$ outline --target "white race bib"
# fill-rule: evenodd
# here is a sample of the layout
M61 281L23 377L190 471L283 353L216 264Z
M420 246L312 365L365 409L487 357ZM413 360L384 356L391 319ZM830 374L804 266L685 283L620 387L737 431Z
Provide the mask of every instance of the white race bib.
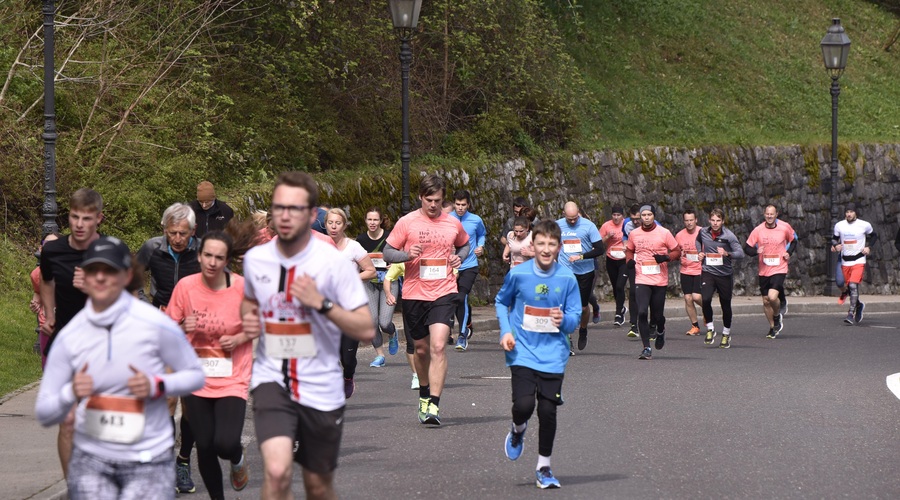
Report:
M709 266L722 266L724 263L724 257L720 255L707 254L706 259L706 264Z
M641 273L644 275L656 275L661 273L661 269L660 264L653 260L641 261Z
M204 374L208 377L217 378L231 377L233 373L233 363L231 353L217 348L197 348L196 351L201 363Z
M568 239L563 241L563 249L565 253L570 254L578 254L582 252L582 245L580 239Z
M317 353L316 342L311 330L311 325L307 322L267 322L265 324L265 343L266 355L272 358L285 359L314 357Z
M438 259L421 259L419 262L419 278L423 280L441 280L447 278L447 259L442 258Z
M381 269L389 267L383 257L383 253L370 253L368 254L373 264L376 269Z
M550 315L553 310L559 310L559 308L547 308L535 307L526 305L524 308L524 313L521 327L527 331L553 333L559 332L559 329L553 323Z
M777 266L782 262L781 256L775 255L763 255L763 263L768 266Z
M625 247L611 247L609 254L611 258L619 260L625 258Z
M862 248L858 240L846 240L843 242L842 253L844 255L855 255L861 252Z
M686 260L692 262L699 262L699 253L696 251L686 251L684 252L685 258Z
M107 442L127 444L135 443L142 438L145 426L144 401L133 397L106 395L93 395L87 401L85 411L85 432L94 438Z

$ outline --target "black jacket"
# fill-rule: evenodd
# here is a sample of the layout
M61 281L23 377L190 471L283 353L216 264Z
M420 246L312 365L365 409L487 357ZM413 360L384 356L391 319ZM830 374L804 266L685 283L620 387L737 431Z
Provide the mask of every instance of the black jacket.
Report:
M147 240L141 247L136 256L137 262L145 267L151 273L151 286L152 304L157 307L166 306L170 299L176 283L182 278L200 272L200 265L198 259L198 253L199 239L195 237L191 239L187 249L180 254L177 262L169 251L167 242L164 236L159 236Z
M224 202L217 199L209 209L204 211L197 200L190 203L196 217L196 226L195 235L198 239L203 237L207 232L217 230L224 230L229 221L234 217L234 210Z

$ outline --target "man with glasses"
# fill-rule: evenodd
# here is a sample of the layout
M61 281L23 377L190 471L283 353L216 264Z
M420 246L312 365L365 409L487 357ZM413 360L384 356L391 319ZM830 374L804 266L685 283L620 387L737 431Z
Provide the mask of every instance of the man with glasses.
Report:
M197 187L197 199L190 205L195 214L196 226L196 236L198 239L203 237L207 232L217 230L224 230L230 220L234 217L234 210L223 201L217 200L214 185L208 181L203 181Z

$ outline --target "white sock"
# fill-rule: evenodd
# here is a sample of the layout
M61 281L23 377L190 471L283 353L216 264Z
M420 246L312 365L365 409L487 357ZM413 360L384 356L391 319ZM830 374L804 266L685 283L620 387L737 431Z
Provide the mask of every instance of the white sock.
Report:
M513 424L514 432L519 433L521 433L525 431L527 427L527 422L519 425Z
M544 467L550 467L551 463L550 462L550 457L541 455L539 455L536 470L539 470Z
M730 335L730 328L723 328L722 334L726 336Z
M707 323L707 329L710 330L714 330L714 322L711 322Z

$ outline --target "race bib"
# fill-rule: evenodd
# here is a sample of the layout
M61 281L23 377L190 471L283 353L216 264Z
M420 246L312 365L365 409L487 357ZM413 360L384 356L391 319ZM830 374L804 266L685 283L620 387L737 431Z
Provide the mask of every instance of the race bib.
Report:
M782 262L781 256L775 255L763 255L763 263L768 266L777 266Z
M197 348L196 352L200 360L203 371L207 377L216 378L230 377L233 373L233 363L231 353L218 348Z
M719 255L707 254L705 261L708 266L722 266L724 263L724 256Z
M580 239L569 239L567 240L563 240L563 249L565 253L570 254L577 254L582 252L582 245Z
M860 243L856 240L846 240L843 242L842 255L854 255L860 253L862 249Z
M368 254L373 264L376 269L380 268L384 268L389 267L383 257L383 253L370 253Z
M644 275L656 275L661 273L661 265L654 260L641 261L641 273Z
M559 308L544 308L525 305L524 309L524 313L521 327L527 331L553 333L559 332L559 329L553 323L550 315L553 310L559 310Z
M699 252L695 251L686 251L684 252L685 258L686 260L692 262L699 262Z
M619 260L625 258L625 247L611 247L609 254L611 258Z
M272 358L285 359L314 357L317 353L315 338L312 334L310 322L265 322L265 343L266 355Z
M442 259L421 259L419 262L419 278L423 280L441 280L447 278L447 259L440 258Z
M87 401L85 411L85 432L98 440L115 443L130 444L138 441L142 438L145 426L144 401L133 397L106 395L93 395Z

